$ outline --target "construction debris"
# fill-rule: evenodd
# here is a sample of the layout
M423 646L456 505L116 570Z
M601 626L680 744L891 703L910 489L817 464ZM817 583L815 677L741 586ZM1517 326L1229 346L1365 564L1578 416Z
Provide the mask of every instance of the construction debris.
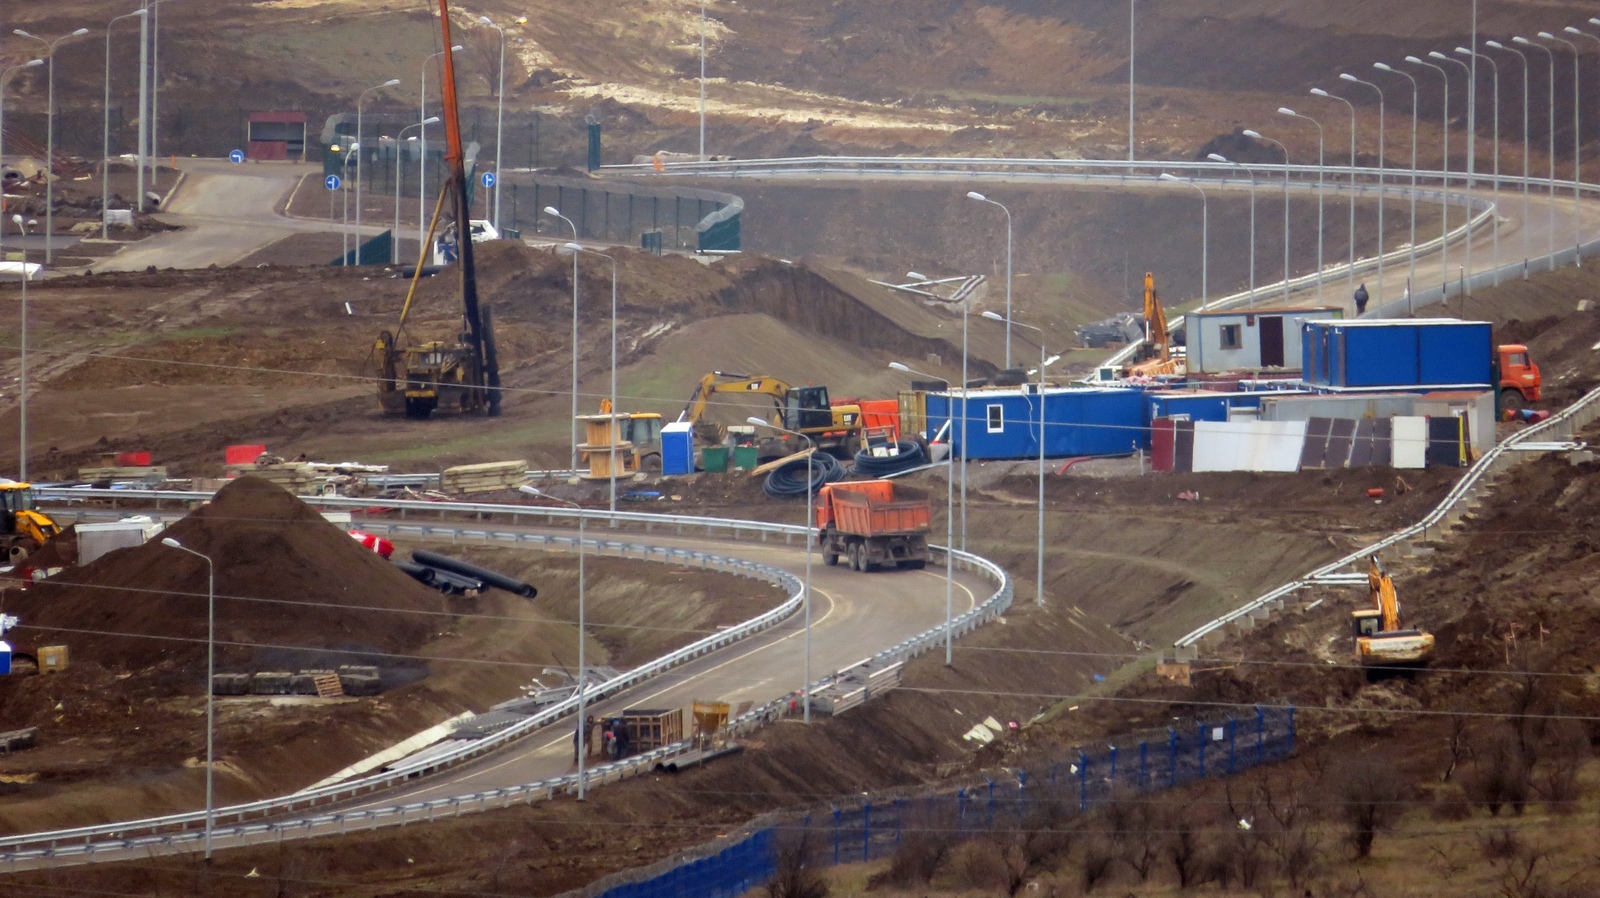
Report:
M447 493L462 494L497 492L515 488L527 479L527 460L510 461L465 465L445 469L441 476L441 490Z

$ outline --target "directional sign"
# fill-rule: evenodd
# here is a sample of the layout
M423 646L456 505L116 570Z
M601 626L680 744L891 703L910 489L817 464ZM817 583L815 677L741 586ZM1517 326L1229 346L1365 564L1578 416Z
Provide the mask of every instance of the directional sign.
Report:
M493 172L485 171L481 177L481 183L486 188L490 188L494 186L496 182L496 177Z
M340 189L342 183L339 176L330 174L325 179L325 187L329 190L336 190Z
M245 153L239 149L235 149L230 152L229 156L230 162L237 164L242 163L245 159Z

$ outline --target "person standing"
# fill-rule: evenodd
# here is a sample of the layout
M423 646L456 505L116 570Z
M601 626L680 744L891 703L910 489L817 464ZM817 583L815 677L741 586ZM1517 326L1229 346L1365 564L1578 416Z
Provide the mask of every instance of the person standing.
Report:
M1364 315L1369 299L1369 294L1363 282L1356 290L1353 296L1357 318Z

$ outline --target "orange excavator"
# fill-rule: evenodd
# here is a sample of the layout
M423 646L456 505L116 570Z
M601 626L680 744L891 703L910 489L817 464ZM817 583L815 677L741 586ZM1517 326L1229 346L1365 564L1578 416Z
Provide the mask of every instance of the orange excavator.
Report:
M1185 357L1174 352L1164 309L1155 286L1153 273L1146 272L1144 278L1144 299L1143 316L1145 324L1145 338L1132 363L1123 370L1125 378L1182 375L1186 373Z
M1432 655L1435 640L1432 634L1417 628L1402 628L1399 605L1392 579L1373 554L1368 574L1369 592L1373 607L1352 612L1353 625L1357 659L1364 667L1425 664Z

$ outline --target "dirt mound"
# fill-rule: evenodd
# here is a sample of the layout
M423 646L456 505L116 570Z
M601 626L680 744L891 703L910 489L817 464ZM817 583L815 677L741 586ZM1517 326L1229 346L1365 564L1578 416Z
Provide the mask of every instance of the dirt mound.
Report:
M251 666L267 645L393 653L419 646L437 627L430 616L408 612L444 611L443 599L359 545L321 515L279 487L259 478L243 477L222 489L214 500L168 528L163 535L212 558L216 569L218 667ZM75 659L92 660L108 668L135 670L163 662L183 664L204 658L207 627L207 564L201 559L154 541L137 548L113 552L85 567L69 570L24 592L11 589L4 594L5 611L23 620L17 632L32 644L68 644Z

